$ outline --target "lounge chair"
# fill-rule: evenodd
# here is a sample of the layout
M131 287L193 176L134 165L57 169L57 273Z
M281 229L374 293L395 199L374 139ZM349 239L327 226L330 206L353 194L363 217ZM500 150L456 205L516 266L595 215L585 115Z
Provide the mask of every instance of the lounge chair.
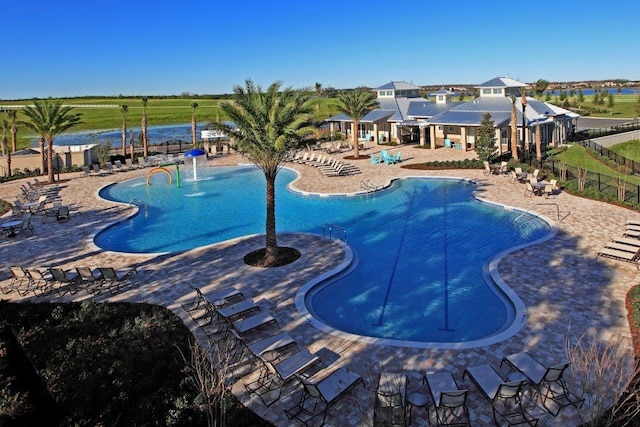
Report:
M247 315L250 313L260 311L260 307L251 300L244 300L235 304L221 307L216 307L216 310L221 317L229 321L233 322L233 320L242 317L248 317Z
M50 292L54 289L54 285L55 281L53 277L49 272L48 268L43 268L34 267L26 269L26 270L31 279L32 285L31 291L36 295L44 295Z
M263 356L266 353L275 351L283 355L287 349L297 346L296 342L287 332L281 332L277 334L251 343L247 345L248 350L255 355L259 357Z
M392 373L384 372L379 375L378 384L375 392L374 415L373 422L374 426L402 426L406 425L406 405L407 375L400 373Z
M513 381L505 381L495 369L489 365L480 366L468 368L464 371L463 378L468 375L479 390L483 395L492 405L494 424L501 425L498 420L505 419L508 426L517 425L528 425L533 426L537 425L538 419L534 418L523 406L523 389L528 381L524 378Z
M624 237L630 237L640 239L640 231L636 231L627 229L623 234Z
M436 418L438 426L470 426L468 407L466 405L466 401L468 390L463 390L459 389L451 373L444 372L442 373L426 373L426 379L430 389L435 408Z
M549 367L545 366L526 352L521 352L504 357L501 363L507 363L509 366L527 377L529 383L535 390L541 399L544 408L555 417L560 411L564 407L571 405L579 409L584 401L569 391L563 378L563 374L569 366L569 362Z
M32 215L31 213L27 213L20 219L22 223L19 228L14 229L15 235L19 235L20 234L24 236L31 235L33 235L35 230L32 224L31 223L31 219Z
M640 239L632 238L620 237L616 237L612 239L612 242L623 243L631 246L635 246L640 247Z
M274 325L277 326L277 322L275 318L270 314L265 312L260 312L252 316L234 321L231 325L236 331L241 336L242 336L260 328L266 327L270 325Z
M551 183L547 183L549 184L545 184L545 186L543 190L542 190L545 197L546 198L554 198L557 196L556 191L554 187Z
M17 291L19 295L24 296L28 294L32 289L32 281L26 270L24 268L17 266L8 267L12 275L10 281L9 286L2 289L2 293L7 294L13 291Z
M77 284L79 283L80 279L79 275L75 272L71 271L67 271L60 268L49 268L49 272L58 286L55 288L59 296L62 296L66 291L74 295L78 290Z
M640 257L640 248L634 252L625 251L617 249L614 249L606 247L599 251L596 258L601 256L623 261L630 262L636 262Z
M385 160L380 156L376 156L373 154L372 153L370 157L372 165L373 164L378 164L383 162Z
M123 269L119 269L117 270L111 267L100 267L98 269L100 273L101 279L103 282L103 287L106 287L111 293L118 292L123 284L131 284L133 275L137 274L137 268Z
M59 222L65 222L70 220L70 216L69 207L67 206L59 206L53 211L55 212L56 220Z
M640 220L627 220L626 225L629 226L640 226Z
M339 368L329 373L322 371L311 378L305 378L299 374L295 376L302 385L304 390L298 402L294 407L284 410L289 419L295 419L307 426L309 422L322 413L323 418L321 425L325 424L327 413L330 407L340 400L340 399L359 384L365 385L361 376L344 368Z
M87 267L76 267L76 271L79 277L79 283L85 285L88 292L96 295L100 293L103 289L103 279L101 275L97 269L93 270Z
M295 377L296 374L300 374L321 361L317 356L311 353L306 349L302 349L285 359L281 360L276 359L277 352L266 352L258 359L263 363L257 379L244 384L247 391L251 394L256 394L267 407L279 400L283 386ZM279 360L274 364L273 360Z

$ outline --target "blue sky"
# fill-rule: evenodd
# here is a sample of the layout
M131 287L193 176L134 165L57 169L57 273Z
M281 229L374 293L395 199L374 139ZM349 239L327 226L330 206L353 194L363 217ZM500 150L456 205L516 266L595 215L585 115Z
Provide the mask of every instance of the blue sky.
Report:
M388 82L402 80L419 85L478 84L497 76L508 76L528 83L541 78L551 81L594 80L620 78L640 80L639 38L636 27L640 3L635 0L609 1L469 1L365 1L195 0L23 0L15 1L1 0L2 62L0 84L0 100L91 95L166 95L186 93L207 94L231 93L234 86L249 78L265 87L277 80L295 88L314 86L316 82L339 89L361 86L376 87Z

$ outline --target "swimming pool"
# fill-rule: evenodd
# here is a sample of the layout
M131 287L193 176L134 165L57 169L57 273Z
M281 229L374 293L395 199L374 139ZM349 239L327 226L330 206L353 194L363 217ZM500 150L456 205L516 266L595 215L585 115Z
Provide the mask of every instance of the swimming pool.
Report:
M496 335L513 325L517 313L511 297L507 298L503 289L486 283L486 263L498 253L542 238L550 233L548 225L535 217L514 221L521 213L479 202L472 196L476 186L468 181L444 179L405 179L396 181L389 189L370 195L351 197L326 197L304 196L284 188L295 178L295 172L283 169L277 179L277 223L279 232L301 232L322 233L322 224L329 223L346 227L349 243L359 262L351 271L335 280L321 283L305 295L305 303L310 313L328 327L354 335L408 342L465 343ZM111 227L96 236L95 243L104 249L125 252L162 252L184 250L249 234L264 233L265 214L264 210L265 186L263 173L254 167L218 167L201 173L202 180L194 182L183 179L181 188L166 184L167 176L152 175L152 186L146 186L143 178L107 187L99 193L107 199L125 202L136 199L146 203L134 217Z

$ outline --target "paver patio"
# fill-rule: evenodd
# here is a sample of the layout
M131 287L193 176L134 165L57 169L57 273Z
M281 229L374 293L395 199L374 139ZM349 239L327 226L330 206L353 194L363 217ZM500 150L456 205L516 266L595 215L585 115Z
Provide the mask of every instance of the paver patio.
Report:
M59 266L64 268L109 266L118 267L136 266L141 273L136 286L116 295L98 295L98 300L146 302L167 306L194 329L181 305L193 297L190 283L207 291L233 285L257 301L277 318L279 325L293 336L300 345L319 355L323 363L331 369L342 366L352 369L365 377L366 388L359 387L329 410L328 425L338 426L371 424L376 374L383 370L389 372L405 370L412 373L450 371L461 386L470 390L469 403L472 425L491 424L491 407L468 379L462 380L464 367L485 364L498 366L502 356L526 350L541 358L544 363L552 364L564 359L564 342L567 335L579 336L587 331L595 331L604 342L620 337L631 347L631 341L625 306L625 293L640 280L640 273L634 264L595 257L597 253L612 237L621 236L626 219L640 219L636 212L562 193L554 200L523 196L523 186L501 176L484 175L482 170L453 170L419 171L404 169L398 165L372 164L368 160L348 161L357 165L363 173L344 177L326 177L311 166L289 165L301 174L291 186L302 192L325 193L352 193L361 191L361 181L369 180L376 185L384 185L395 177L418 176L452 176L473 179L478 183L478 197L526 210L538 203L556 203L562 220L557 222L558 234L549 241L511 253L499 263L499 272L503 279L525 302L528 317L525 327L513 337L499 343L480 348L461 350L435 350L389 347L350 341L321 332L308 323L296 310L294 300L297 290L316 276L332 269L345 258L340 243L311 234L284 234L279 237L279 245L296 247L304 255L295 264L268 270L246 266L241 258L247 253L263 246L263 236L251 236L179 253L165 254L123 254L103 251L92 243L93 234L110 222L120 220L133 213L133 206L116 204L99 199L95 192L106 184L146 174L143 169L106 176L81 178L77 173L64 175L60 193L65 203L82 202L82 214L72 214L71 222L59 223L50 219L44 223L36 219L34 236L0 240L0 280L9 280L8 266ZM284 409L293 405L301 389L294 385L286 386L281 400L268 408L237 384L233 391L246 406L276 425L294 424L285 417ZM404 164L470 157L475 155L452 149L428 150L409 145L388 150L394 153L401 149ZM569 426L581 423L577 411L569 406L556 419L540 411L540 425ZM14 292L1 297L10 300L80 300L92 296L79 293L72 296L20 297ZM24 180L0 184L0 198L12 203ZM211 160L210 165L247 163L239 156L229 155ZM414 409L412 425L426 425L426 410ZM535 208L551 220L557 220L554 205ZM420 386L417 376L411 375L410 386ZM375 147L362 154L367 154L385 147Z

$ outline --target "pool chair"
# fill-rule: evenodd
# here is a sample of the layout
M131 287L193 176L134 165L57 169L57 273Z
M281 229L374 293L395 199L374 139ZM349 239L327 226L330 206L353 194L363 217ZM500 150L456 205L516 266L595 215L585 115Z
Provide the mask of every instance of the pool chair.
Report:
M624 237L628 237L640 239L640 231L636 231L627 229L623 234Z
M294 419L300 422L306 426L317 416L322 415L322 423L319 425L325 425L328 410L340 400L344 396L359 384L365 385L361 376L354 372L350 371L345 368L339 368L329 372L322 371L310 378L306 378L300 375L296 375L297 380L303 385L303 392L298 402L294 407L285 410L285 413L290 420Z
M452 374L446 372L441 373L427 373L426 378L434 404L436 417L436 424L439 426L470 426L469 413L466 403L468 390L459 389Z
M28 294L32 289L32 282L31 278L25 269L21 267L15 266L9 267L11 275L11 279L9 285L6 287L2 288L2 293L7 294L13 291L17 291L19 295L24 296Z
M278 359L278 351L271 351L263 353L258 359L261 365L257 379L244 384L247 391L251 394L258 396L265 406L270 406L281 398L282 389L286 383L294 379L296 374L301 374L321 361L316 355L311 353L307 349L303 349L284 359Z
M611 248L606 247L599 251L596 258L601 256L618 260L628 262L637 262L640 257L640 248L634 251L630 251Z
M626 222L626 226L640 226L640 220L627 220Z
M563 374L569 366L569 362L549 367L544 366L527 352L520 352L503 358L501 364L505 363L518 372L524 375L541 400L542 404L547 411L555 417L558 415L561 409L572 404L575 408L580 408L584 400L579 398L569 391L563 378Z
M407 376L402 373L394 373L382 372L379 377L377 387L375 391L375 396L373 422L374 426L405 426L407 412L406 407Z
M36 295L44 295L50 292L54 289L54 279L49 272L47 268L34 267L26 269L27 273L31 279L31 291Z
M55 207L57 208L53 210L55 213L56 220L59 222L66 222L70 220L70 214L69 207L60 205L60 206Z
M276 320L271 314L264 312L258 312L257 314L231 322L231 325L240 336L244 336L254 331L273 325L277 327L278 325Z
M220 316L224 319L232 322L236 319L243 317L247 317L251 313L260 311L260 307L251 300L244 300L235 304L223 306L216 306L215 308L219 316ZM213 301L210 302L215 305Z
M526 385L527 381L524 377L513 381L505 381L495 369L489 365L480 366L468 368L464 371L463 378L468 375L482 394L492 405L494 423L497 425L502 425L506 422L508 426L519 425L537 426L538 419L534 418L525 408L523 404L523 389Z
M68 271L60 268L55 268L51 267L53 268L49 268L49 272L53 278L56 285L55 289L59 296L63 295L67 292L71 294L75 294L78 290L77 285L80 279L77 273L72 271Z
M93 270L88 267L76 267L76 271L79 277L79 283L86 287L86 290L90 293L96 295L100 293L103 289L103 280L100 273L97 269Z
M137 268L123 269L119 269L117 270L111 267L100 267L99 270L104 287L109 290L111 294L120 291L123 284L132 284L132 278L137 272Z
M373 154L372 153L370 157L371 159L371 163L374 164L378 164L384 161L382 157L380 156L377 157Z

